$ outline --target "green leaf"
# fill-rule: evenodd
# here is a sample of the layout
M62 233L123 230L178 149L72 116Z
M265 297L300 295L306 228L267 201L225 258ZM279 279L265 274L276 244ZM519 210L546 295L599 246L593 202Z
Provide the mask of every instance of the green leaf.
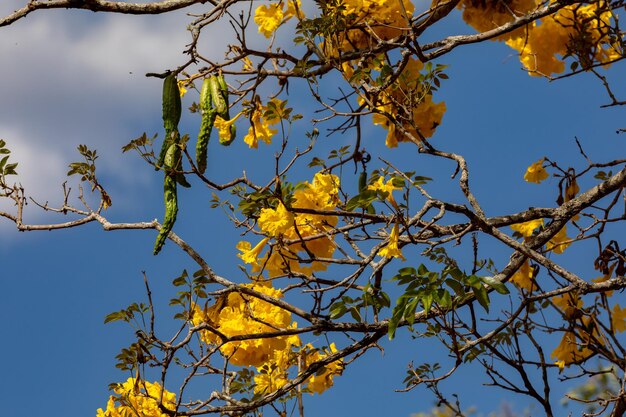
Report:
M347 310L345 303L341 302L334 303L330 308L330 318L333 319L337 319L341 317L346 314Z
M105 322L105 324L116 321L125 320L126 316L123 312L114 312L109 314L105 317L104 324Z
M509 294L509 290L507 288L503 283L492 277L486 276L488 277L481 277L482 282L483 282L496 291L501 294Z
M473 286L472 291L475 297L481 306L488 312L489 312L489 306L490 302L487 290L481 285L480 286L474 287Z
M172 283L175 286L182 286L187 284L187 279L188 275L186 270L183 270L183 273L178 277L173 280Z
M457 296L461 296L465 295L465 292L464 287L459 281L452 279L448 278L443 282L454 291Z

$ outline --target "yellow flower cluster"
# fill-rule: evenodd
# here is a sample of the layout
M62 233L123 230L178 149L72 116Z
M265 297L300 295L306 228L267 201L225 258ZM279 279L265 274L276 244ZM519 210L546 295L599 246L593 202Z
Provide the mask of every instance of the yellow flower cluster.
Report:
M151 383L146 381L130 378L125 382L117 385L114 391L118 396L110 396L107 405L106 411L100 408L97 411L96 417L125 417L130 416L153 417L168 417L168 414L164 413L159 406L159 401L166 410L176 410L176 401L175 394L163 389L158 382Z
M462 0L457 7L463 10L462 19L479 32L485 32L497 28L513 21L518 17L520 17L536 9L539 2L536 0L514 0L505 2L496 0ZM523 37L525 33L525 28L519 28L514 31L503 35L495 39L504 41L509 39ZM441 0L434 0L433 5L445 2Z
M263 34L266 38L270 38L274 34L278 27L291 18L291 17L296 16L301 20L304 16L301 10L300 0L288 0L285 8L285 2L281 1L267 5L261 5L256 10L254 20L258 27L259 33Z
M561 369L565 366L582 361L593 355L593 351L588 346L601 340L600 336L591 316L582 316L581 310L583 306L583 302L578 295L570 293L562 295L552 298L552 302L561 312L566 320L571 321L581 318L585 328L591 330L588 334L583 331L578 335L573 331L569 330L565 332L560 342L551 355L555 362Z
M291 323L291 313L274 305L260 299L237 292L233 292L218 299L216 303L208 308L202 309L195 304L192 314L191 322L196 326L205 323L210 325L227 337L258 334L296 327L296 323ZM300 346L300 340L298 335L266 338L256 338L226 343L220 346L220 351L232 364L242 366L260 366L274 357L275 352L289 350L294 346ZM281 291L273 288L269 282L258 281L244 285L260 293L279 299L283 296ZM218 345L223 342L218 335L208 330L201 330L201 338L204 343Z
M322 360L331 354L337 352L337 350L333 342L326 351L321 351L315 348L310 344L305 345L299 352L290 352L286 355L285 352L278 352L273 361L257 369L257 373L254 377L255 386L254 390L256 394L265 394L270 393L284 386L289 381L288 370L297 365L299 360L301 367L305 368L316 362ZM341 375L344 365L342 360L338 360L332 362L319 371L315 373L306 380L303 385L312 395L314 393L321 394L333 385L333 380L334 376Z
M575 4L566 7L551 15L508 33L494 39L505 42L520 54L520 60L531 75L538 76L562 73L565 69L564 58L571 55L576 56L585 69L595 63L609 63L623 55L619 40L611 40L610 33L613 15L604 1L588 5ZM482 32L497 28L518 18L534 10L544 3L538 0L513 0L509 2L474 0L463 0L459 6L463 11L463 18L469 25ZM434 4L438 4L441 0L435 0Z
M397 81L382 92L378 97L372 108L375 112L373 119L374 124L383 126L388 132L385 143L389 147L397 147L399 142L412 141L405 132L398 129L398 124L416 140L431 137L435 129L439 125L446 110L445 102L434 103L432 99L432 93L429 88L425 88L419 81L419 73L424 65L416 59L410 59Z
M609 33L613 16L610 10L603 10L605 4L601 2L588 5L573 5L565 7L555 14L542 19L540 25L535 24L530 26L527 34L507 41L507 45L520 52L520 59L530 75L541 76L561 73L566 69L562 58L568 55L575 55L585 69L596 63L609 63L623 55L618 41L610 42Z
M297 272L309 274L315 271L325 270L327 266L325 262L315 261L300 262L297 255L302 252L312 255L316 258L331 258L335 249L333 238L325 234L336 225L338 220L336 216L324 214L292 213L280 202L277 207L263 209L259 215L258 224L262 232L268 237L277 238L278 243L261 258L261 253L268 239L263 239L254 249L249 242L239 242L237 248L242 252L238 255L244 262L252 265L255 272L267 271L271 278L291 272ZM311 209L321 211L333 211L339 202L338 196L339 180L336 175L317 173L312 183L306 182L294 192L292 205L292 209ZM296 243L282 245L283 241L299 241ZM320 236L308 240L307 237Z
M246 135L243 140L251 148L257 149L259 139L263 141L267 144L271 143L273 137L278 131L270 127L279 123L281 119L275 115L272 117L267 117L268 106L263 106L258 99L254 104L254 105L249 118L250 118L251 125ZM276 98L270 100L274 105L275 108L281 108L282 101Z
M301 342L298 335L291 335L263 338L254 338L223 343L220 336L210 330L200 330L200 339L205 343L219 346L220 352L235 366L254 366L258 369L254 377L254 391L258 394L267 394L280 388L289 382L289 371L295 368L303 369L337 351L335 345L331 343L329 351L319 351L308 344L299 349ZM192 324L196 326L206 323L225 336L230 337L247 335L252 336L263 333L296 328L297 324L291 321L291 313L263 300L237 292L232 292L217 299L216 303L204 309L194 304L191 319ZM321 393L333 385L333 377L341 374L343 367L343 360L333 362L307 379L305 383L311 393ZM268 281L257 281L245 286L261 293L277 299L282 298L282 291L273 288ZM108 415L99 415L96 417L109 417Z
M341 0L327 3L325 10L326 15L333 15L350 20L345 24L352 29L336 34L336 38L325 40L325 50L331 57L338 57L341 53L370 47L381 41L391 40L410 30L410 20L414 11L414 6L410 0Z

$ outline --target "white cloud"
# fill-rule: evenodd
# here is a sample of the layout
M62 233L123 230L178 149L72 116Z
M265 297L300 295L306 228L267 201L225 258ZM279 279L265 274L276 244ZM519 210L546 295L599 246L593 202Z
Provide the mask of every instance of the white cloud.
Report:
M19 175L6 177L9 184L15 183L22 186L27 196L31 196L41 203L49 202L55 206L61 204L63 200L63 195L61 185L65 178L66 165L62 154L53 148L38 145L34 146L30 144L31 141L15 132L2 132L8 138L7 147L11 152L9 162L18 163L17 171ZM45 213L30 202L24 213L25 219L38 220ZM5 198L0 200L0 210L16 215L16 208L13 201ZM11 223L2 219L0 223L0 230L15 227Z

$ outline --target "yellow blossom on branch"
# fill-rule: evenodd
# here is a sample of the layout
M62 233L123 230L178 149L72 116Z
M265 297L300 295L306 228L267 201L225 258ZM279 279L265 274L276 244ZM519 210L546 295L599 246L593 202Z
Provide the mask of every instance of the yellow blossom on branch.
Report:
M386 183L381 175L376 181L368 186L368 190L379 191L386 195L386 198L393 207L397 210L399 210L399 206L393 196L392 192L395 190L400 190L403 188L393 185L393 179L389 179Z
M253 248L251 248L251 243L244 241L239 242L236 247L243 253L236 255L243 260L247 264L257 264L261 252L266 244L269 240L269 238L264 238Z
M388 244L379 251L379 255L385 257L392 257L399 258L403 260L406 260L398 246L399 233L398 229L399 229L397 222L392 229L391 234L390 232L389 240Z
M387 129L386 143L387 147L397 147L399 142L418 141L432 136L436 128L441 122L446 109L445 102L433 103L432 92L429 85L421 83L419 73L424 65L416 59L410 59L400 75L397 82L393 84L379 94L375 101L368 106L374 111L373 123ZM362 97L359 102L364 102Z
M263 34L267 38L271 37L282 22L284 15L282 7L282 3L275 3L268 5L262 5L257 8L255 12L254 20L258 27L259 33Z
M546 158L542 158L542 159L534 163L528 167L524 176L525 181L539 184L549 176L545 169L543 167L543 163Z
M242 252L239 256L247 263L253 264L253 272L267 272L271 278L291 272L308 274L327 269L327 263L316 259L331 258L335 250L333 235L328 232L334 228L338 221L337 216L330 214L340 202L338 195L339 187L339 179L336 175L316 173L312 183L304 182L293 193L290 211L280 202L276 208L268 208L262 209L259 217L258 224L261 230L266 236L276 238L280 236L272 250L261 256L262 244L256 246L257 251L251 249L251 244L247 242L240 242L237 247ZM298 209L309 209L321 213L298 213Z
M125 382L117 385L113 390L118 396L110 396L108 401L106 410L99 408L96 415L98 417L125 417L129 416L162 417L168 417L168 414L164 413L159 406L160 400L165 408L172 411L176 410L176 398L175 394L163 389L158 382L151 383L146 381L136 379L131 377Z
M567 236L566 231L566 226L563 226L556 235L555 234L546 245L546 250L551 251L557 254L562 254L565 250L571 243L571 239Z
M187 85L188 81L189 80L177 80L178 90L179 88L180 97L182 97L187 93L187 89L185 86Z
M294 221L294 215L286 209L282 202L279 202L276 208L262 208L258 221L259 226L263 232L270 236L275 237L286 232L288 230L293 227Z
M583 361L593 355L594 352L586 346L584 342L578 342L575 332L567 331L564 334L559 344L552 353L550 356L558 362L560 362L559 367L563 366L567 366L574 363Z
M510 281L520 288L524 289L528 291L533 291L537 289L537 286L534 280L534 273L533 269L530 265L528 258L517 271L511 276Z
M217 115L214 122L214 127L218 129L218 132L220 143L226 144L230 144L234 138L232 131L232 127L236 121L243 113L241 112L234 117L229 120L224 120L221 116Z
M329 388L334 384L333 377L342 374L344 365L342 360L337 360L325 365L322 371L319 371L307 379L307 387L311 393L315 393L320 394ZM305 365L308 366L315 362L322 360L331 354L336 353L337 351L335 344L331 343L328 350L321 352L317 349L313 349L312 345L308 344L303 348L305 361Z
M258 31L267 38L269 38L273 35L280 25L294 16L298 16L298 19L303 19L304 15L301 9L300 0L287 0L287 9L284 9L285 2L282 1L268 5L262 5L257 8L255 12L254 20L258 27Z
M267 111L267 107L263 106L257 101L255 104L250 116L251 125L246 135L243 140L251 148L257 149L259 139L263 141L267 144L271 143L273 136L279 131L276 129L272 129L270 126L281 122L279 118L268 119L267 117L263 117L263 114Z
M525 222L511 225L510 228L520 233L525 238L532 236L534 230L543 226L543 219L536 219Z
M192 311L192 324L197 326L203 323L208 323L215 327L220 333L228 337L266 333L271 333L281 330L293 329L297 327L295 322L291 323L291 313L275 305L256 297L237 292L230 292L226 298L218 299L215 305L203 310L195 305ZM254 338L224 343L218 335L208 330L200 330L200 337L206 344L220 345L220 351L233 365L246 366L261 366L273 357L276 351L289 350L293 346L300 346L300 338L296 335L289 335L266 338ZM283 298L282 292L272 287L268 281L257 281L244 286L257 292L276 299Z

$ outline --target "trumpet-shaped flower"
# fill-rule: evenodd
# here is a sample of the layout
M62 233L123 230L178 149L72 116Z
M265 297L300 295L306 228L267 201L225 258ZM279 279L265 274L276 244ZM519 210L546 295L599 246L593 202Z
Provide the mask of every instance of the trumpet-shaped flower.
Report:
M399 258L403 260L406 260L398 246L399 233L398 229L399 229L397 222L392 229L389 238L388 244L379 251L379 255L386 257L392 257Z
M243 253L238 254L238 257L242 259L246 264L257 264L261 252L266 244L269 240L269 238L264 238L253 248L251 248L251 244L247 241L243 241L239 242L236 247Z
M226 144L230 144L234 138L233 130L234 126L233 126L236 121L242 114L242 111L234 117L229 120L224 120L221 116L217 115L214 122L214 127L218 129L218 132L220 143Z
M402 188L394 185L392 179L385 182L383 177L381 176L373 183L368 186L368 190L379 191L386 195L386 198L389 202L395 209L399 209L398 205L392 194L393 191L402 189Z

